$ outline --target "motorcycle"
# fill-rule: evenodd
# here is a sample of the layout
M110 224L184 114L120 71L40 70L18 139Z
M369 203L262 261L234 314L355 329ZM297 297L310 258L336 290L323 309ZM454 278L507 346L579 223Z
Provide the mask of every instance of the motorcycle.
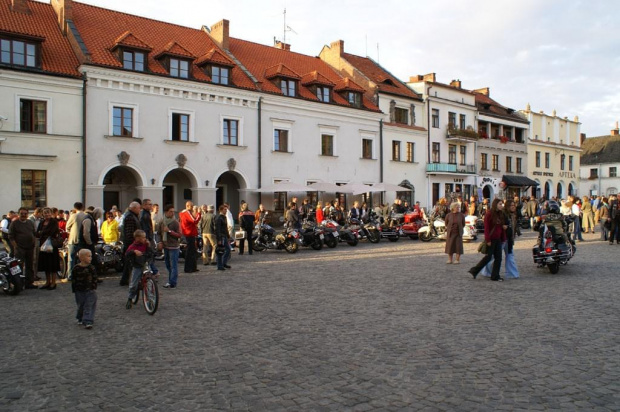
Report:
M559 270L560 265L566 265L575 254L576 250L575 242L571 237L571 233L565 230L565 235L561 234L557 234L554 227L550 227L544 224L542 234L538 239L537 244L533 247L532 251L534 263L541 267L547 266L551 274L557 274ZM574 220L567 216L566 221L569 225Z
M426 225L426 222L421 213L416 210L404 214L403 219L402 230L405 236L409 236L410 239L415 239L419 237L419 229Z
M447 233L444 219L437 217L431 217L429 223L418 230L419 239L424 242L430 241L434 238L441 240L447 240ZM478 219L474 216L465 216L465 223L463 230L462 239L465 241L477 240L476 220Z
M122 242L118 241L113 244L108 244L101 241L95 245L95 252L97 256L96 263L97 261L97 269L99 274L105 274L109 269L113 269L117 272L122 272L124 267L123 244Z
M17 295L23 290L25 282L25 275L20 260L12 257L5 252L0 252L0 286L7 295Z
M331 219L325 219L322 223L326 229L332 229L334 234L337 234L337 242L345 242L351 246L356 246L359 242L358 238L351 230L340 225L335 221Z
M260 252L266 249L285 250L289 253L296 253L301 243L301 237L300 232L292 228L285 228L283 232L276 235L276 231L269 225L264 222L264 219L262 219L255 227L252 245L253 250Z
M376 215L372 213L371 217L371 221L379 232L381 238L385 238L392 242L398 241L400 237L404 235L402 231L400 221L404 216L401 214L394 214L382 223L380 221Z
M369 221L368 223L363 223L358 220L359 219L351 218L347 227L347 228L353 232L360 239L366 239L372 243L379 243L381 238L381 234L373 222Z
M324 231L324 244L330 248L334 248L338 245L339 241L339 237L340 235L337 229L333 227L328 227L325 219L321 224Z
M321 250L323 246L324 232L323 228L315 223L306 219L302 224L301 235L301 246L310 247L315 250Z

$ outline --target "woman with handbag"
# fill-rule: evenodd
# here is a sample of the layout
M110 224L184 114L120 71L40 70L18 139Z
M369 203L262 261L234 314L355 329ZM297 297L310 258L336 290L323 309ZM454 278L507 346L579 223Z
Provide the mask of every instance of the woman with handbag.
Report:
M484 222L485 232L485 237L484 241L487 246L485 256L479 261L477 265L468 270L475 280L479 272L493 259L494 259L491 277L491 281L504 281L499 275L502 259L502 244L507 240L506 233L507 225L505 225L503 209L504 209L504 202L500 199L495 199L492 204L490 211L485 214Z
M254 220L255 216L253 212L249 209L248 204L244 202L241 205L241 210L239 214L238 219L240 224L241 232L246 232L244 233L235 232L235 238L239 241L238 245L239 249L239 255L244 255L244 245L247 240L248 246L248 254L252 256L252 234L254 226Z
M60 262L58 249L59 243L63 241L60 235L60 231L57 220L52 215L52 210L49 208L43 208L43 220L39 227L37 234L41 245L38 263L38 271L45 271L46 279L45 284L38 289L43 289L52 290L56 289L56 277L57 273L60 269Z

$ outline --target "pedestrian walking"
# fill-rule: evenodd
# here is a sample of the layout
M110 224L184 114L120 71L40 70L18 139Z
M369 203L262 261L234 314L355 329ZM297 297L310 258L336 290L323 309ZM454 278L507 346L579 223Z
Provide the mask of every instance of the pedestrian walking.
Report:
M463 253L463 239L462 237L465 224L465 219L464 215L461 211L461 205L457 202L453 202L450 206L450 213L446 214L445 225L447 237L445 248L445 252L448 256L447 264L460 264L460 257ZM453 259L453 255L455 255L454 261Z
M9 238L15 257L23 261L26 282L25 289L36 289L34 275L33 264L35 240L35 230L34 223L28 219L28 209L21 207L18 211L18 219L13 220L9 227Z
M158 249L164 251L164 260L166 268L168 272L168 282L163 286L166 288L176 288L178 277L178 264L180 249L180 239L182 235L179 222L175 219L175 210L173 205L169 204L164 207L164 216L159 221L156 227L156 231L160 234L160 240L158 244Z
M504 253L505 261L505 278L520 278L513 251L514 243L517 233L516 229L518 220L517 214L518 206L516 202L508 200L504 209L505 219L505 224L507 225L506 234L507 241L502 244L502 249ZM484 267L480 273L480 275L490 277L492 272L493 260Z
M77 307L76 319L78 325L84 325L85 329L91 329L93 326L97 302L97 296L96 292L97 286L97 272L95 268L91 263L92 259L92 252L87 249L80 249L77 255L79 262L73 269L71 273L72 291L75 295Z
M491 278L492 281L504 281L499 275L499 272L502 260L502 244L506 239L506 233L507 225L505 225L505 219L503 214L504 204L503 200L494 198L490 211L486 213L484 222L485 230L484 234L485 238L484 240L487 244L487 252L483 258L473 267L468 271L475 279L484 266L494 259Z

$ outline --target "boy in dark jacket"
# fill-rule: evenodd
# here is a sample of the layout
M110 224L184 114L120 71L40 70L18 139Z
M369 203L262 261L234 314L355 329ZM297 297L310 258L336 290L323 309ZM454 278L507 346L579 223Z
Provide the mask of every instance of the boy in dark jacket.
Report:
M137 230L133 233L134 241L128 248L126 253L127 263L131 265L132 269L132 274L129 289L128 299L126 305L127 310L132 308L132 300L135 298L138 286L140 282L145 264L147 264L153 256L153 253L149 243L146 237L146 233L142 230Z
M97 272L95 268L91 263L92 259L92 252L88 249L82 249L78 251L79 264L75 265L72 271L72 290L75 294L75 297L78 308L76 316L79 325L84 325L85 329L91 329L93 326L95 310L96 310L97 296L96 292L97 286Z

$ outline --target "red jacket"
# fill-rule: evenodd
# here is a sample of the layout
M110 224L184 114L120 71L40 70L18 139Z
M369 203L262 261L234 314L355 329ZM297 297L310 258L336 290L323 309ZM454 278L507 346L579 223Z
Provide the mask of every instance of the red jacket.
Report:
M184 210L179 214L181 230L183 236L188 237L198 237L198 230L197 225L201 217L200 213L194 218L189 210Z
M485 214L484 224L484 228L485 242L490 242L493 240L500 240L503 242L505 242L507 238L506 236L506 232L503 227L504 223L503 218L501 222L497 224L493 220L492 214L489 210L489 212ZM492 228L493 232L491 233Z

